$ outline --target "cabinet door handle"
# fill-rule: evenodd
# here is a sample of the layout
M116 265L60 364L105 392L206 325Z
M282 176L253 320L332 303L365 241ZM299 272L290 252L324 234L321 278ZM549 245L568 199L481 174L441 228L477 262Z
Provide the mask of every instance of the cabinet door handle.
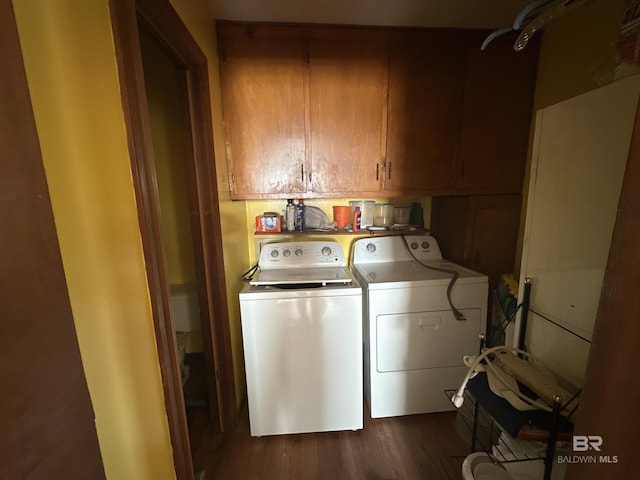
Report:
M301 174L301 180L304 184L304 178L305 180L304 173L304 164L301 164L300 168Z
M388 170L388 179L391 179L392 171L392 161L389 161Z
M379 180L379 163L376 163L376 180Z

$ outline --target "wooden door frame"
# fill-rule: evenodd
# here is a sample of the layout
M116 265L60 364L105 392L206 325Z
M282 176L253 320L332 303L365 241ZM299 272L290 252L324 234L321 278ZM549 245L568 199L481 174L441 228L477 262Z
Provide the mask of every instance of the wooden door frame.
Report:
M228 314L216 176L207 60L188 30L168 1L138 0L110 0L110 6L123 107L125 117L151 301L164 394L177 478L193 479L193 471L180 371L176 353L177 347L170 316L168 280L162 241L159 202L138 29L139 21L185 69L192 135L193 163L188 174L192 223L201 234L194 253L202 258L203 269L196 266L200 298L206 298L204 315L210 322L203 322L203 343L209 342L212 348L205 348L205 363L210 367L217 386L214 398L209 400L217 405L217 416L212 417L213 427L226 432L235 426L237 410Z

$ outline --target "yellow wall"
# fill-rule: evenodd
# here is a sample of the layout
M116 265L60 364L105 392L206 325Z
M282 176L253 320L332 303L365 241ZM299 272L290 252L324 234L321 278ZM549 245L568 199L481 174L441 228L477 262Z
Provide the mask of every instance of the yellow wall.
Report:
M26 70L41 147L82 359L96 418L96 427L107 478L115 480L132 479L162 480L175 477L151 312L119 87L109 11L108 0L79 1L75 0L19 0L14 3Z
M625 0L594 0L549 23L543 33L536 89L535 108L539 109L587 92L611 82L614 78L614 70L619 64L616 53L616 46L624 9Z

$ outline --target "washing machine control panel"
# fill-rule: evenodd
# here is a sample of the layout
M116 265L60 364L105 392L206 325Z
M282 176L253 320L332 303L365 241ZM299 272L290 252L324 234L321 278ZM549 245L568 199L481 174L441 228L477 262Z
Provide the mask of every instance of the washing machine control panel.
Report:
M342 248L337 242L325 241L308 241L304 242L287 242L273 243L265 245L260 252L259 263L261 269L278 268L308 268L330 266L342 267L346 266L346 261Z

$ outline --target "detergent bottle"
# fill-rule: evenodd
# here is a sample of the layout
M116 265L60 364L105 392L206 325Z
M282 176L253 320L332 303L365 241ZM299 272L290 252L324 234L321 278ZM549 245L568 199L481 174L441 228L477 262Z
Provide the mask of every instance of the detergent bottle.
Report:
M361 217L362 213L359 206L356 206L355 209L353 219L353 231L357 231L361 230Z

